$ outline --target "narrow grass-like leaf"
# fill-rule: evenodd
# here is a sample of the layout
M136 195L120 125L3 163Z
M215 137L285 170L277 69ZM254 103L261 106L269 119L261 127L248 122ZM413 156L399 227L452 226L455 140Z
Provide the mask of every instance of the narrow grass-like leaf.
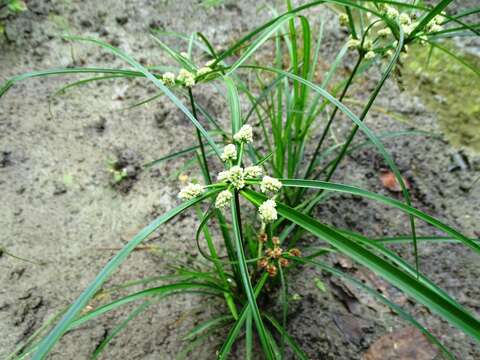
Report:
M144 66L130 56L119 49L109 44L95 39L82 37L68 36L67 39L88 42L92 43L104 48L128 63L142 74L163 92L187 117L196 127L207 141L219 158L220 156L220 152L215 142L208 133L193 115L170 89L164 85L162 81L161 81Z
M351 276L322 262L306 259L303 257L301 258L286 256L290 259L299 263L306 264L310 264L316 266L325 271L330 273L335 276L345 279L354 284L376 298L379 301L391 308L395 312L418 329L435 345L451 360L455 360L455 358L448 350L435 336L419 323L411 315L406 312L399 306L375 290L369 287L362 282Z
M223 79L227 87L227 98L230 110L232 129L232 135L238 132L242 124L241 117L239 98L238 92L234 82L230 77L224 75Z
M231 328L221 348L218 353L218 360L225 360L228 356L234 343L240 332L251 310L250 302L247 302L240 313L239 317ZM268 278L268 274L265 272L258 281L255 287L255 298L259 294Z
M309 358L306 353L305 353L294 339L286 332L285 327L280 324L274 317L268 314L264 313L264 315L263 315L273 326L286 341L289 346L293 352L296 356L298 358L302 360L308 360Z
M281 179L283 186L287 187L291 186L296 187L303 187L321 189L331 191L347 193L371 199L399 209L420 219L432 225L442 231L457 239L477 252L480 253L480 245L470 239L456 230L431 216L400 201L371 192L355 187L347 185L335 183L312 180L292 179ZM251 183L256 183L252 179Z
M480 343L480 321L474 317L466 310L462 307L459 307L446 300L421 282L400 270L396 267L367 249L350 240L334 230L310 217L303 214L281 203L277 203L277 210L280 215L295 223L309 232L323 240L329 243L343 253L359 263L367 267L383 278L435 312ZM265 196L250 190L242 190L241 194L248 200L257 206L267 199Z
M139 244L160 226L188 208L203 200L216 194L218 190L214 189L205 193L198 197L183 203L154 220L154 221L144 228L113 257L98 274L94 281L88 286L70 307L61 320L41 342L38 350L34 355L33 359L38 360L43 359L68 328L76 316L84 307L100 287L107 279L110 275L127 257Z
M108 335L97 347L92 355L92 359L97 359L98 357L107 346L113 338L117 335L127 326L129 322L133 320L142 313L151 305L151 301L146 301L139 306L124 320L111 331L110 331Z
M265 327L260 314L256 299L251 283L243 247L242 232L240 216L240 208L239 204L238 193L235 193L231 200L232 218L232 224L237 255L242 283L245 292L251 309L253 318L255 322L259 337L267 359L271 360L273 357L270 340L267 337Z
M191 340L200 334L213 327L215 327L218 325L225 324L234 319L231 315L223 315L221 316L211 318L195 327L190 331L183 338L183 340Z

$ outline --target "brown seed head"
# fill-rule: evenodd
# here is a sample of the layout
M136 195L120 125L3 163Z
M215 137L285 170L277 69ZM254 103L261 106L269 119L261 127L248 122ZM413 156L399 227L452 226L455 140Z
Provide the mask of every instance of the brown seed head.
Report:
M264 258L263 258L258 261L258 266L261 268L266 268L268 265L268 259Z
M284 258L280 258L279 261L280 266L285 267L289 265L289 261L288 260Z
M277 273L277 269L275 265L274 265L271 264L266 267L266 270L271 277L275 277Z
M283 252L282 248L278 247L275 247L272 251L272 257L275 258L279 258L283 253Z
M280 245L280 238L276 236L275 236L273 237L272 238L272 243L277 246Z
M289 254L292 256L298 257L301 256L301 251L297 248L292 248L291 250L290 248Z

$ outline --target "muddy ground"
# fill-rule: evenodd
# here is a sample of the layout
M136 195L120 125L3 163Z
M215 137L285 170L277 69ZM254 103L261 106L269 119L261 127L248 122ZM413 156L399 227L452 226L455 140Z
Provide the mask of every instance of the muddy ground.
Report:
M180 168L178 161L139 172L140 164L190 145L195 140L191 125L169 102L161 100L127 111L121 109L152 95L152 88L144 81L122 81L91 84L55 98L49 103L50 95L66 83L65 77L26 81L16 86L0 101L0 208L1 246L11 253L42 264L31 264L4 254L0 258L0 358L4 358L51 317L74 300L111 256L152 218L177 204L178 183L172 175ZM146 65L168 63L166 58L147 34L153 28L184 32L203 31L220 50L246 32L270 17L266 2L248 1L207 8L198 5L198 1L57 1L37 0L28 2L30 10L9 22L6 33L11 42L1 42L0 76L2 80L29 70L82 65L124 66L121 61L95 47L68 43L58 37L64 33L99 37L133 54ZM292 274L291 292L298 295L291 304L289 329L312 359L360 359L373 342L385 334L407 326L404 321L354 288L319 271L305 268ZM414 205L454 226L470 236L479 237L480 184L467 191L473 180L480 175L480 157L468 148L461 153L444 137L440 140L423 137L412 137L389 140L386 146L411 184ZM151 307L115 339L102 357L106 359L173 359L185 343L181 337L194 325L217 311L218 303L195 296L178 296ZM475 314L480 317L480 295L478 258L470 250L455 244L421 244L420 250L421 269ZM192 216L182 216L167 224L148 241L149 250L134 252L109 281L106 287L131 280L168 273L169 259L197 254L193 240L195 221ZM441 133L435 107L423 100L414 84L388 83L366 123L376 132L395 131L414 128ZM407 234L409 229L406 217L381 205L345 196L336 196L319 208L316 215L326 222L374 236ZM340 257L332 256L328 261L368 280L403 305L450 347L459 359L480 359L480 346L420 306L410 302L384 283ZM87 359L113 327L134 308L128 306L70 332L52 352L51 359ZM353 152L334 179L392 196L379 182L379 173L386 165L372 148ZM322 62L328 63L344 34L338 31L334 19L327 24ZM198 93L199 100L225 122L225 103L209 88ZM116 160L129 165L130 177L119 187L112 187L108 161ZM190 358L212 359L222 337L211 337ZM355 85L355 99L365 100L378 75L374 71ZM399 253L412 261L410 246L395 246ZM345 118L335 132L340 138L349 125ZM463 47L478 53L478 44L462 42ZM432 234L432 228L418 223L419 233ZM325 291L318 289L318 278L326 285ZM318 240L306 238L303 242L319 244ZM348 62L344 72L353 66ZM385 114L385 109L398 115Z

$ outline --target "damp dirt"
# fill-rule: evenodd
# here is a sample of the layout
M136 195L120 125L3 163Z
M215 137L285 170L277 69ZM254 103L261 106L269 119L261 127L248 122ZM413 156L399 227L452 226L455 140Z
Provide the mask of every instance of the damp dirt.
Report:
M126 109L154 94L151 86L143 80L94 82L52 97L64 85L81 77L35 79L15 85L0 101L0 223L0 244L5 250L0 255L0 359L4 357L75 299L112 255L149 221L177 204L178 174L182 166L177 160L142 171L140 165L195 143L192 126L172 104L161 98L143 106ZM221 50L241 35L270 18L267 2L249 1L238 3L230 0L217 7L201 7L198 1L59 1L29 0L29 10L7 23L8 41L1 42L0 76L2 80L27 71L57 67L90 66L124 67L123 62L95 47L62 40L61 33L98 37L134 55L145 65L169 64L168 60L148 34L153 28L189 34L200 30ZM480 184L470 185L480 174L480 159L477 153L458 145L465 137L434 108L437 100L400 84L415 81L416 65L402 79L390 79L365 123L378 133L419 129L441 136L408 136L389 139L384 143L412 188L412 204L470 235L479 238ZM350 284L304 265L290 274L289 331L312 359L360 359L376 340L408 324ZM195 325L222 310L221 302L195 295L165 298L145 311L112 341L102 358L174 359L188 343L181 339ZM169 260L183 258L194 263L196 257L194 212L190 212L167 224L136 250L108 281L104 288L143 278L170 274ZM478 258L470 250L456 244L421 244L420 249L420 269L474 313L480 317L480 295ZM315 216L326 223L376 237L409 234L408 219L395 210L357 198L337 194L317 208ZM387 294L417 318L452 350L460 360L480 359L479 345L369 272L336 254L326 260ZM134 308L131 304L70 331L52 351L50 359L86 359ZM382 186L380 175L386 167L380 155L372 148L362 148L350 154L333 179L398 198ZM321 54L321 69L327 68L345 34L338 31L336 21L327 10L313 12L311 16L326 18L324 49ZM373 70L358 80L346 102L354 111L361 111L356 101L364 101L380 74ZM209 87L198 93L198 99L223 121L228 121L226 103ZM208 338L191 356L196 359L212 359L227 329ZM343 137L352 125L340 116L338 125L333 131L337 138ZM395 252L413 262L411 245L396 245ZM438 67L432 67L422 78L442 79ZM475 124L475 110L462 112L462 121ZM321 246L319 239L304 237L304 245ZM419 234L432 234L433 229L419 222ZM114 180L112 169L127 174L118 184ZM92 307L109 300L108 293L95 298ZM235 348L235 358L243 358L242 339ZM274 312L278 311L274 290L268 304ZM189 45L170 39L166 41L182 50ZM8 255L7 251L32 262L25 262ZM347 73L352 68L349 62L340 71ZM272 56L266 50L258 56ZM142 290L141 284L130 290ZM466 166L458 165L460 157Z

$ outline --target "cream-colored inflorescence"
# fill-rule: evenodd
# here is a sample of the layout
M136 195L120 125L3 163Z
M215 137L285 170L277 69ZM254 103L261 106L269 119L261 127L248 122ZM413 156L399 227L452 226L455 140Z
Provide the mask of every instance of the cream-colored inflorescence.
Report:
M188 185L181 189L180 193L178 195L180 199L185 200L189 200L194 198L202 194L204 189L203 185L198 184L190 183Z
M163 74L162 79L165 85L170 86L176 85L175 84L175 74L171 72L167 72Z
M228 181L237 189L241 189L245 186L244 171L240 166L234 166L230 168L229 172Z
M188 87L192 87L195 83L195 78L193 74L187 70L185 69L181 69L177 77L177 80L184 83L184 85Z
M251 126L247 124L242 126L238 132L233 135L234 140L238 142L249 143L253 142L253 131Z
M361 42L360 40L356 39L350 39L349 41L348 39L347 46L349 48L358 48L360 46Z
M363 49L367 51L369 51L373 49L373 43L371 39L365 39L363 45Z
M406 36L410 35L410 33L412 33L415 27L413 24L406 24L401 26L403 31Z
M404 25L408 25L411 24L411 19L409 15L405 13L401 13L403 14L400 14L399 19L400 24Z
M442 30L443 28L441 25L443 18L444 17L440 15L436 15L428 24L427 27L427 31L430 32L437 32Z
M244 172L245 178L257 178L259 177L263 174L263 170L261 166L249 166L244 169Z
M259 206L259 213L261 220L265 223L270 223L276 220L277 220L277 215L276 204L274 200L268 199L270 200L267 200Z
M366 60L370 60L374 58L375 58L375 52L373 51L369 51L365 54L365 58Z
M391 34L391 32L389 28L382 28L384 29L380 29L377 33L379 37L386 37Z
M233 185L236 189L241 189L245 186L245 182L244 169L239 166L233 166L228 170L226 170L219 173L217 177L219 181L224 181L228 182Z
M274 193L279 191L282 186L282 184L278 179L268 176L264 176L260 185L262 193Z
M228 206L233 196L230 190L222 190L218 195L215 202L215 207L217 208L222 209Z
M393 7L389 6L388 6L386 10L386 14L389 18L394 19L398 17L399 15L399 13L397 9Z
M223 152L221 155L221 159L225 162L231 160L236 160L237 158L237 153L236 146L233 144L229 144L224 147Z

